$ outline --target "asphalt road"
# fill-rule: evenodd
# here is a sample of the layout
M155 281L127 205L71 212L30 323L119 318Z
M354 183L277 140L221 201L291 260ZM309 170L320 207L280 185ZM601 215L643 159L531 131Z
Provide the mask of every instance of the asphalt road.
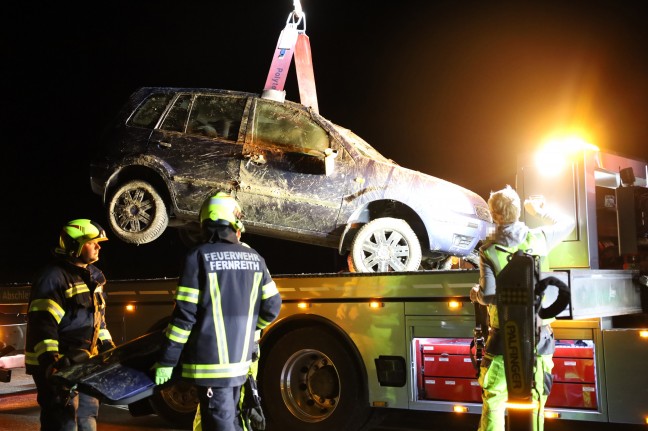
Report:
M37 405L35 391L30 377L24 374L24 369L14 369L11 383L0 383L0 431L39 431L39 409ZM458 415L413 411L388 412L381 422L376 424L370 431L476 431L479 419L478 415ZM136 430L159 431L183 431L155 415L133 417L125 406L101 405L98 423L98 431L127 431ZM545 421L545 431L648 431L648 427L641 425L607 424L560 420L556 421L549 420Z

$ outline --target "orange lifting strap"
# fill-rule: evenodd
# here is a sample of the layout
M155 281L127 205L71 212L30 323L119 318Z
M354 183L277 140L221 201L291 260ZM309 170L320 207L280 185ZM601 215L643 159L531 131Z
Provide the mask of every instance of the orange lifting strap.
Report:
M295 56L295 64L301 103L318 113L318 107L309 37L305 33L306 21L299 0L294 0L295 9L288 17L285 28L281 31L264 88L264 92L271 90L283 92L286 79L293 55ZM302 29L298 28L303 24Z

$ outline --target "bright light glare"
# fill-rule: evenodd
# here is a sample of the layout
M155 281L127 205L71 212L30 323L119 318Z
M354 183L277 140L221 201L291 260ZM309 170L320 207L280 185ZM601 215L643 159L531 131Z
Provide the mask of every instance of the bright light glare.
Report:
M136 308L134 304L127 304L125 307L126 311L129 312L133 312L137 309Z
M538 407L538 402L534 400L535 401L529 402L506 402L505 406L509 409L518 410L529 410L534 409Z
M468 407L459 405L454 405L453 407L453 411L457 413L467 413L468 411Z
M556 175L563 170L573 156L583 151L599 151L598 147L588 142L582 137L575 135L560 137L553 137L546 140L541 148L536 154L535 162L539 170L544 174L548 176Z
M648 338L648 330L641 330L639 333L640 337L643 338Z
M454 300L448 302L448 308L452 310L455 310L461 308L462 306L461 302Z
M544 417L550 419L558 419L561 417L560 413L551 411L545 411L544 413Z

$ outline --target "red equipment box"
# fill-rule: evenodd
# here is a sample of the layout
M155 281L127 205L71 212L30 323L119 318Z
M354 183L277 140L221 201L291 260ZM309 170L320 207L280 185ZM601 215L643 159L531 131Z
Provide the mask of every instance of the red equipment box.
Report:
M424 399L430 399L448 401L471 402L481 402L481 388L476 379L435 377L424 377L425 391Z

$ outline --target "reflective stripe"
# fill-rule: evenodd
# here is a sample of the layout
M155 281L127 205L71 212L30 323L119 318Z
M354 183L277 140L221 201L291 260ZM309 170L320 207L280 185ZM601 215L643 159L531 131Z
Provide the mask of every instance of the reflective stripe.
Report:
M229 362L229 358L227 338L223 316L220 290L216 273L209 273L209 280L210 284L209 288L211 299L212 311L212 315L218 352L218 356L223 363L225 364Z
M260 317L259 316L257 323L257 328L259 329L263 329L268 326L271 322L265 320Z
M65 297L67 298L71 298L76 295L84 293L89 293L90 291L88 287L85 283L81 282L81 283L76 284L66 290L65 291Z
M176 300L181 301L189 302L197 305L199 297L199 289L192 288L183 286L178 286L176 294Z
M263 274L260 272L255 272L253 286L251 290L250 297L249 307L246 325L246 330L243 340L249 340L250 338L252 329L254 314L255 307L258 296L259 287L262 280ZM241 361L244 361L247 357L249 343L245 341L241 356Z
M275 283L274 281L271 282L263 286L262 291L263 291L262 296L262 300L264 300L275 295L279 293Z
M184 377L197 379L206 378L223 378L236 377L246 375L252 362L250 361L246 361L239 363L213 364L182 364L182 376Z
M109 340L113 340L112 339L110 332L106 329L101 329L99 332L99 339L103 341Z
M39 363L38 361L35 353L26 351L25 354L25 363L29 365L39 365Z
M49 299L34 299L30 304L28 312L43 311L47 311L53 316L57 323L59 323L65 314L65 312L61 306L53 300Z
M191 331L183 329L171 324L169 324L166 331L166 337L171 340L182 344L186 343L189 337Z
M58 340L50 339L46 339L36 344L34 348L34 355L37 357L46 352L58 352L59 343Z

